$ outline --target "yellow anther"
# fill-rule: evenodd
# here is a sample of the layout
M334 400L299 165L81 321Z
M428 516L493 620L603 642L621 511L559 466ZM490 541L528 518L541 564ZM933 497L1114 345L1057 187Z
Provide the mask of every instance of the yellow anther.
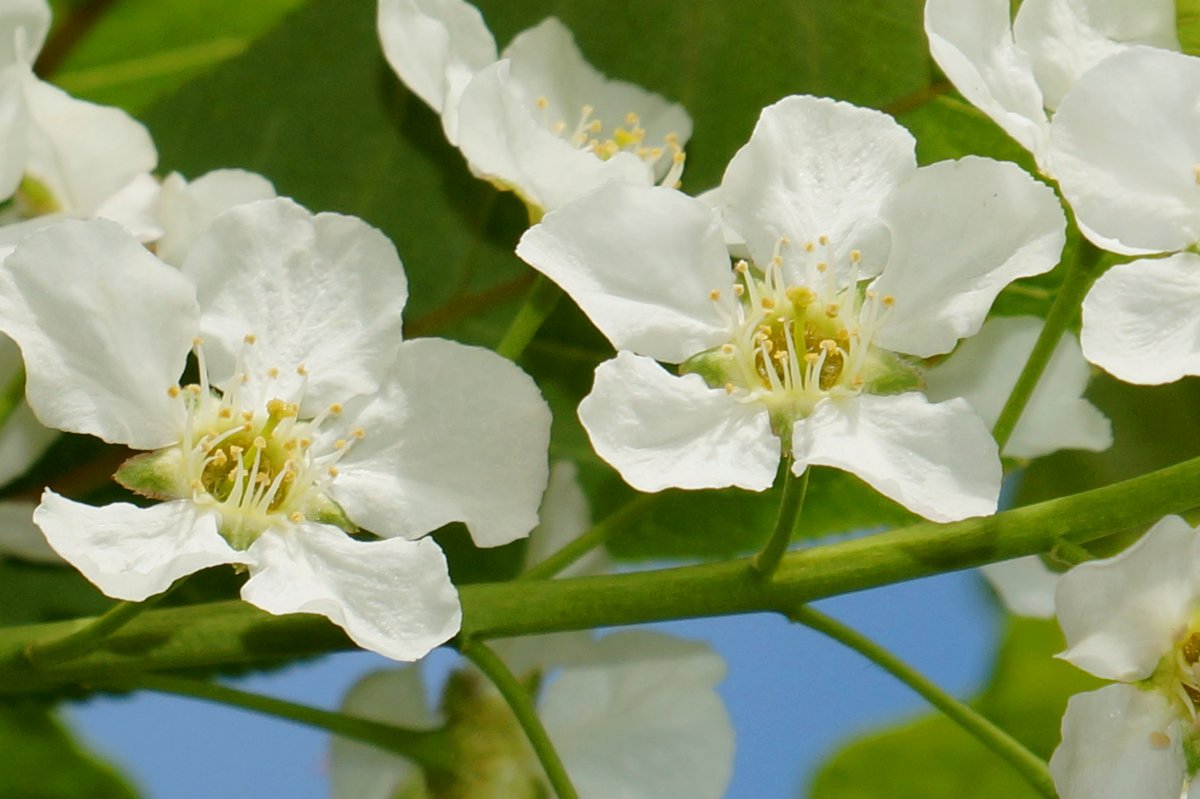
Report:
M252 345L256 343L256 336L251 333L247 333L243 339L244 343L248 345Z
M229 458L224 450L218 450L212 459L212 464L219 467L224 465L229 462Z
M329 413L335 415L340 415L343 411L343 406L339 403L334 403L329 406Z
M294 511L289 516L289 520L294 523L298 524L304 521L304 515L298 511Z
M738 284L733 286L733 291L737 297L742 297L745 292L745 288L742 284Z
M808 241L804 246L805 251L810 253L814 251L815 247L814 242Z
M884 295L881 300L882 304L886 307L892 307L895 302L895 298L891 295Z
M240 384L245 385L249 382L249 375L246 373L241 373L238 378Z
M735 349L732 344L726 343L721 348L723 354L727 355L731 355L734 353Z
M298 411L298 406L277 398L268 401L267 406L268 413L272 416L277 417L288 417L297 415Z
M673 156L673 162L676 164L681 164L685 163L686 159L686 154L681 151L676 151Z
M181 394L181 390L179 386L170 386L167 390L167 395L171 398L178 398Z
M749 266L747 261L743 260L738 260L734 265L734 270L744 275L748 270Z
M760 344L765 353L771 353L774 348L774 343L768 338L760 338Z
M850 261L856 264L860 262L862 257L861 251L856 249L850 251L849 257Z
M664 142L672 146L679 146L679 137L677 133L673 132L664 135Z
M353 429L351 433L355 439L362 440L365 436L365 431L362 427L358 427Z
M332 478L336 478L339 474L339 470L334 466L330 466L327 471L328 476Z
M1195 164L1193 168L1194 179L1197 184L1200 185L1200 164Z
M241 411L240 415L243 421L248 422L252 421L254 417L253 411Z
M639 123L639 116L634 112L630 111L625 118L625 123L630 126L637 126Z
M584 104L581 109L581 117L585 119L591 116L595 109L592 105L588 104Z
M828 245L829 239L827 235L821 235L818 239L819 243L823 246Z
M218 417L224 419L231 419L233 415L232 409L228 407L222 407L218 412Z
M304 364L300 364L296 369L296 373L301 376L305 376L308 374L308 370Z
M879 295L876 291L869 289L865 292L865 297L868 299L874 299Z
M231 445L229 448L229 452L233 457L237 457L242 454L244 450L241 446L235 445Z
M844 327L837 330L836 336L839 341L848 342L850 337L850 331Z
M816 267L817 271L822 273L826 272L828 268L828 264L825 262L817 262Z
M539 96L535 101L535 105L538 109L543 110L547 109L549 104L548 98L544 96Z
M279 376L280 372L278 368L272 367L267 371L269 379L275 379Z
M344 439L337 439L334 444L334 448L338 450L344 449L347 445L347 441Z
M283 448L289 451L295 449L297 445L297 441L294 439L287 439L283 444Z
M311 439L307 438L301 438L300 441L300 446L303 448L309 448L311 445Z
M792 286L787 289L785 293L787 297L794 305L801 306L805 306L811 303L815 299L815 295L809 288L802 286Z
M864 378L860 375L853 377L852 384L853 388L857 390L861 390L864 386L865 382Z
M262 449L265 448L267 443L265 439L261 435L255 437L253 441L253 446L258 449Z
M735 390L734 383L728 382L724 384L724 388L727 394L733 394Z
M770 297L761 297L760 303L763 308L768 310L772 309L776 306L776 302L774 298Z
M253 424L250 422L245 422L241 427L242 431L247 433L253 431Z
M198 478L190 481L189 485L192 490L196 492L203 492L204 488L203 483Z
M721 299L721 292L717 289L712 289L709 294L710 300L717 301Z
M820 342L820 347L828 352L834 352L837 348L837 344L834 340L830 339L825 339Z
M197 348L202 347L203 341L200 337L196 337L192 339L192 344L193 348Z
M776 255L772 257L771 262L773 266L779 267L783 265L783 259L780 255Z
M806 363L810 364L816 364L819 359L819 354L810 352L804 355L804 359Z
M788 357L788 353L784 350L780 350L780 351L773 353L772 357L781 362L785 361Z
M840 306L836 303L831 303L826 306L824 310L825 314L831 318L833 318L837 316L840 310Z

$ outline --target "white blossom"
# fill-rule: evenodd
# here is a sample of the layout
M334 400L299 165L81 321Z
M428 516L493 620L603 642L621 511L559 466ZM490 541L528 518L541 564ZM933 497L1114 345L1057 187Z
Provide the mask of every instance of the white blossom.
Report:
M183 575L219 563L238 563L250 573L242 598L272 613L313 612L328 616L361 645L397 659L416 659L457 631L460 611L441 550L423 534L453 520L464 521L478 544L493 546L524 536L536 521L536 504L545 482L548 412L530 378L493 353L437 339L401 340L401 313L407 293L404 271L390 241L360 220L335 214L313 215L286 199L245 204L223 214L199 237L179 270L158 260L120 227L105 220L61 222L26 237L0 270L0 328L19 344L27 372L26 399L43 424L149 452L129 460L117 474L120 482L162 503L144 508L121 502L95 509L47 491L34 517L54 549L110 597L137 601L159 592ZM365 542L346 536L362 525L385 540ZM179 384L190 354L195 359L195 382Z
M609 180L674 185L683 171L683 146L691 132L691 120L681 107L630 83L605 78L584 60L570 32L554 17L517 35L501 54L479 11L461 0L379 0L378 30L387 61L410 89L441 116L446 138L461 151L475 174L519 195L536 217Z
M1198 740L1196 723L1200 686L1200 543L1195 530L1178 517L1164 517L1139 541L1117 556L1076 566L1060 579L1056 600L1057 613L1069 647L1060 656L1096 676L1119 683L1071 698L1062 725L1062 741L1050 761L1050 769L1062 799L1178 799L1194 773Z
M523 236L517 254L562 286L619 351L602 366L578 413L598 453L638 490L736 486L759 491L771 485L782 453L791 454L796 473L813 464L850 470L885 495L932 520L947 521L995 511L1001 470L994 442L982 421L961 397L934 404L914 389L921 382L914 359L950 352L960 338L977 333L994 298L1009 281L1052 269L1063 246L1063 218L1052 192L1012 165L975 157L916 168L911 136L883 114L820 98L790 97L764 111L750 141L731 161L717 196L721 211L670 189L612 183L550 214ZM731 227L745 243L752 260L731 264L726 245ZM679 375L662 369L659 362L681 365Z
M1033 154L1042 172L1057 174L1048 157L1050 117L1079 77L1106 58L1136 44L1178 50L1173 0L1024 0L1013 20L1009 0L926 0L925 27L934 59L959 92Z

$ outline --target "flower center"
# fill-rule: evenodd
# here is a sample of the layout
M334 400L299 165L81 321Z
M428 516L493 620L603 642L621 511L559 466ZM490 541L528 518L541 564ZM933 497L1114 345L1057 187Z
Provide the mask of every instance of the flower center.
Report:
M771 261L762 269L741 259L734 264L735 279L729 290L738 298L730 321L731 341L694 357L683 364L680 371L699 373L712 387L722 387L741 401L760 402L768 406L777 433L791 428L790 422L808 415L819 400L833 396L853 396L869 388L875 390L900 390L913 387L920 381L913 368L896 355L873 346L870 340L894 304L894 299L860 287L858 277L861 255L857 250L850 252L848 268L839 273L829 265L829 240L825 237L804 246L802 275L796 281L785 278L782 251L789 243L781 238ZM726 316L722 289L713 289L709 295Z
M660 185L676 187L682 175L685 157L677 132L667 133L660 144L646 144L647 131L641 124L639 115L631 111L624 116L623 123L607 129L603 120L595 117L595 107L584 104L572 129L565 120L550 121L548 98L542 96L535 101L544 127L565 140L577 149L592 153L602 160L608 160L619 153L633 154L647 164L657 173L662 165L669 164Z
M311 419L301 419L299 414L307 379L306 367L298 367L299 387L281 388L286 397L271 395L281 371L269 368L252 390L257 397L249 396L250 375L244 368L246 350L255 343L254 336L247 336L236 373L223 393L210 387L200 340L193 343L199 369L199 382L168 387L168 395L180 402L181 434L179 444L132 459L118 471L118 480L134 491L159 498L188 498L197 505L217 511L221 518L220 532L235 549L245 550L270 526L313 520L333 524L349 531L355 529L329 495L329 487L338 474L337 463L364 434L361 428L354 429L347 438L338 438L322 427L343 410L336 402Z

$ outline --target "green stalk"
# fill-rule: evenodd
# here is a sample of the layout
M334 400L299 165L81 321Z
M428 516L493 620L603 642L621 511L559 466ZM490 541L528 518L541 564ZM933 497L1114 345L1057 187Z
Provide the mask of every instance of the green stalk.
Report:
M791 457L783 461L784 481L781 501L774 529L770 538L764 547L751 561L751 567L759 577L769 577L778 566L790 543L802 510L807 491L810 470L806 467L798 478L791 469Z
M538 273L523 303L517 312L495 350L499 355L514 361L518 360L559 301L563 293L559 287L543 275Z
M631 522L646 511L657 495L644 494L637 497L557 551L546 558L530 567L515 579L519 581L549 579L557 575L592 550L604 543L616 528Z
M94 649L115 632L152 607L171 591L164 591L141 602L120 601L99 617L79 623L77 627L68 633L50 639L33 641L24 650L25 659L36 666L42 666L53 662L73 659Z
M512 710L542 765L548 779L559 799L578 799L578 795L561 760L537 714L531 698L524 687L507 666L486 644L472 639L459 650L490 679Z
M747 559L642 572L564 579L462 585L463 635L483 639L659 621L766 611L782 612L817 599L1048 551L1061 539L1081 544L1124 530L1143 529L1166 514L1184 512L1200 505L1200 457L1122 482L1072 496L949 524L925 522L879 534L785 553L771 580L756 579ZM354 647L341 631L322 617L308 614L271 615L239 601L150 610L110 635L105 645L73 659L32 666L23 655L30 643L61 637L78 629L86 620L0 628L0 696L28 695L142 672L221 667L268 662Z
M1096 276L1096 268L1104 252L1084 240L1080 244L1078 255L1068 266L1064 280L1052 304L1044 325L1029 357L1005 403L993 428L993 435L1002 453L1051 358L1061 337L1078 311L1081 303Z
M23 366L20 366L0 393L0 428L3 428L17 408L24 397L26 375Z
M1053 561L1069 566L1073 566L1085 562L1096 559L1095 555L1080 544L1064 539L1055 542L1054 546L1050 549L1047 555Z
M1016 769L1046 799L1056 799L1057 793L1046 763L1027 749L1021 743L973 709L944 691L913 668L873 641L836 620L809 607L801 606L788 613L789 618L819 632L857 652L889 673L905 684Z
M413 730L337 712L332 712L284 700L252 693L216 683L174 676L145 674L103 683L99 687L111 690L146 690L198 699L239 708L313 727L400 755L426 768L440 770L450 770L455 766L453 753L444 730Z

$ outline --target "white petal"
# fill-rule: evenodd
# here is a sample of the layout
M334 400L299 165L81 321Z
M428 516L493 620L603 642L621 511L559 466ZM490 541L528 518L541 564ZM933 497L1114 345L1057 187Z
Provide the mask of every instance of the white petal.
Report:
M430 337L405 342L379 393L346 408L347 423L361 426L366 434L339 464L340 475L332 486L335 498L355 522L382 536L415 538L452 521L464 521L478 546L497 546L527 535L537 522L536 511L546 484L550 413L536 385L521 369L490 351Z
M0 486L25 473L44 453L57 436L58 432L41 424L34 415L27 402L20 400L0 429ZM20 351L14 342L6 336L0 335L0 390L11 385L19 376L22 362Z
M568 132L574 130L586 105L594 110L589 119L600 121L607 133L624 124L629 112L637 115L639 124L645 131L645 146L664 146L664 137L674 134L682 146L691 134L691 119L682 107L636 85L622 81L608 79L585 61L570 32L558 19L551 17L517 35L501 55L511 61L510 84L526 108L533 108L542 97L546 100L545 119L552 125L561 121ZM663 159L655 177L662 177L671 163L669 155Z
M587 497L577 478L577 467L571 461L558 461L551 466L547 488L540 507L538 525L530 534L525 554L525 564L527 568L540 562L569 544L591 527L591 515ZM608 565L604 547L597 547L559 573L560 577L577 576L602 573Z
M40 528L35 525L32 518L35 506L32 502L18 501L2 501L0 505L0 553L34 562L61 564L62 560L50 546Z
M821 400L808 418L798 420L793 427L794 469L809 465L833 466L854 473L878 491L931 521L947 522L996 512L1002 470L993 438L982 421L962 398L931 404L919 391L887 396L861 395L854 398Z
M1036 618L1053 618L1055 609L1055 592L1060 574L1049 570L1039 556L1029 556L982 566L980 570L995 590L1006 608L1015 615Z
M331 741L329 768L332 798L337 799L394 799L415 783L423 782L422 772L413 762L375 747L334 736ZM439 715L428 709L421 668L415 665L372 672L356 682L344 698L341 709L344 713L410 729L433 730L443 722Z
M563 288L618 350L630 350L660 360L677 363L728 340L735 297L731 288L733 280L720 222L706 204L670 189L612 183L550 214L523 235L516 253ZM710 298L715 289L722 293L719 303Z
M5 0L0 11L0 66L6 66L13 63L31 64L40 50L50 27L51 13L48 3L44 0Z
M1048 129L1042 94L1033 74L1033 67L1027 54L1016 47L1010 25L1010 3L1006 0L979 0L972 2L957 0L928 0L925 9L925 28L934 60L963 96L991 118L1024 147L1032 152L1040 167L1045 165Z
M65 221L30 234L6 260L0 274L0 327L20 345L27 370L26 397L40 420L48 426L72 432L89 434L138 449L154 449L177 441L176 405L166 392L178 380L197 329L199 312L191 282L155 258L117 224L103 219L85 222Z
M140 508L124 502L97 507L71 501L47 489L32 517L55 551L107 595L117 599L140 601L164 591L177 579L213 565L246 562L246 554L235 551L219 534L217 514L199 509L189 501L178 500Z
M140 174L152 171L157 163L157 152L146 128L120 109L97 105L73 98L57 88L30 76L24 82L31 123L28 133L28 157L26 173L43 183L52 193L61 209L90 216L106 200Z
M1090 377L1090 369L1073 334L1067 332L1061 338L1004 451L1010 457L1035 458L1062 449L1104 450L1112 444L1111 423L1098 409L1082 397ZM925 394L934 403L957 396L964 397L989 427L994 425L1033 348L1044 323L1038 317L993 317L986 322L978 334L963 342L948 359L925 372Z
M404 83L434 110L442 113L448 99L478 70L497 60L496 43L476 7L460 0L381 0L378 7L377 26L385 57Z
M6 144L0 151L0 199L7 199L15 193L24 175L28 154L26 139L26 132L30 126L29 113L25 97L24 84L27 77L27 66L18 63L0 68L0 140Z
M652 183L653 171L635 155L620 152L606 161L585 150L578 149L544 125L539 111L524 102L512 84L509 61L504 60L480 70L463 91L458 107L458 145L474 173L518 194L527 204L546 211L553 210L611 180L644 184Z
M95 216L118 222L140 241L146 242L158 239L164 233L157 219L156 207L159 200L160 184L150 173L142 173L135 176L123 187L100 204L95 212Z
M773 483L780 456L780 442L771 430L767 411L761 405L740 403L721 389L710 389L699 375L672 376L651 359L622 351L596 369L594 389L579 405L579 416L598 455L617 469L629 484L640 491L655 492L670 487L693 489L735 486L762 492Z
M731 775L734 743L732 725L714 686L723 677L724 663L706 645L641 630L611 634L597 642L595 656L588 662L571 665L545 690L538 711L582 799L717 799L723 795Z
M157 197L157 218L162 227L161 237L155 243L156 254L165 261L177 265L182 264L196 238L209 227L217 216L224 211L239 205L276 196L275 189L269 180L255 173L238 169L222 169L208 172L190 183L175 171L163 180L161 191Z
M1200 257L1189 252L1156 260L1141 260L1113 266L1096 281L1083 301L1082 351L1085 357L1123 381L1138 384L1157 384L1173 382L1186 375L1200 374L1200 317L1194 312L1200 299Z
M1107 59L1084 75L1062 102L1052 123L1051 160L1063 193L1078 216L1081 228L1099 245L1127 254L1180 250L1200 241L1200 193L1193 168L1200 163L1200 139L1194 135L1200 120L1200 59L1154 48L1135 47Z
M432 539L413 541L398 539L368 542L356 541L333 526L306 522L268 530L249 548L251 577L240 591L244 600L275 615L301 612L322 614L344 629L356 644L397 660L417 660L458 632L462 620L457 593L450 581L444 554Z
M893 194L881 212L892 232L892 252L883 273L871 287L883 295L894 295L895 303L873 340L887 349L925 357L950 351L958 339L977 333L996 295L1014 279L1048 272L1058 263L1065 240L1065 219L1054 192L1012 163L973 157L923 167Z
M794 245L783 250L785 261L805 243L828 235L832 251L831 265L846 266L851 249L862 251L864 269L877 271L887 257L888 235L878 219L879 208L896 185L911 175L916 166L913 137L886 114L823 98L792 95L764 109L750 139L731 160L721 184L720 197L728 223L744 236L754 260L762 266L769 262L781 237L785 237Z
M1050 760L1049 767L1060 796L1067 799L1180 799L1187 767L1180 738L1185 732L1181 720L1169 701L1160 694L1127 685L1111 685L1098 690L1077 695L1070 699L1062 724L1062 741Z
M393 245L379 230L354 217L325 213L314 215L285 197L240 205L222 214L194 244L183 266L183 273L194 279L203 313L201 331L211 375L219 386L233 374L238 354L247 348L243 339L251 333L257 341L249 350L251 395L257 389L289 400L304 380L296 371L303 364L308 373L301 414L314 414L331 403L375 391L392 362L401 339L401 315L408 293L403 267ZM271 367L281 371L269 388L261 384Z
M1082 74L1105 58L1122 50L1125 44L1142 44L1178 50L1179 45L1175 29L1175 4L1173 0L1026 0L1019 9L1013 26L1016 45L1030 56L1037 81L1042 91L1046 108L1055 109L1065 94Z
M1059 656L1103 679L1131 681L1149 677L1161 658L1171 650L1180 627L1189 625L1200 586L1200 548L1195 531L1177 516L1167 516L1154 525L1139 541L1115 557L1079 564L1061 577L1056 595L1056 611L1069 648Z

